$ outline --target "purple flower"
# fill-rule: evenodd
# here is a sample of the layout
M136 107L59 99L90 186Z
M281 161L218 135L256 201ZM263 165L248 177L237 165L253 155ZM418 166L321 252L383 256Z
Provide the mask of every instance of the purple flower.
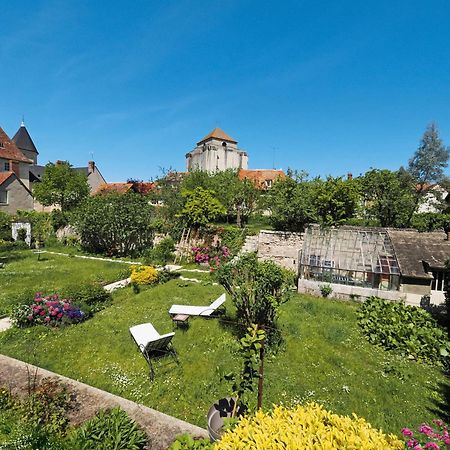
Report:
M429 426L425 424L422 424L419 428L419 432L420 432L428 436L432 435L433 433L433 429Z
M440 450L440 448L436 443L432 442L427 442L429 443L426 443L424 447L425 449L429 449Z
M415 439L411 439L407 441L407 446L411 448L416 446L418 443L419 442Z

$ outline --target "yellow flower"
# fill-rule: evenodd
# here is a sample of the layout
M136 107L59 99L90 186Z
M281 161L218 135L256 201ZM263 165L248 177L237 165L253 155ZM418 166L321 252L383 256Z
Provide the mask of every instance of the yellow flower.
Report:
M150 266L139 265L131 266L131 282L136 284L145 285L152 284L158 281L158 271L154 267Z

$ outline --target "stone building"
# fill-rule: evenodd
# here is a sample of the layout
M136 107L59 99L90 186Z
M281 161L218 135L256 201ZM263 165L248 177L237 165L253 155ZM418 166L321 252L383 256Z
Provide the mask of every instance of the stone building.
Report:
M232 138L219 128L216 128L196 144L196 148L190 152L186 154L186 165L188 171L199 170L211 172L222 171L229 169L247 169L248 165L248 156L246 152L237 148L237 141Z

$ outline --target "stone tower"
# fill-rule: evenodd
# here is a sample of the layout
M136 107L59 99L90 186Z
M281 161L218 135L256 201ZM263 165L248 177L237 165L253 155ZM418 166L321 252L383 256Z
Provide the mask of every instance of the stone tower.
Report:
M219 128L215 128L214 130L197 143L196 148L190 152L186 154L186 165L188 171L199 170L211 172L222 171L229 169L248 169L248 156L246 152L237 148L237 141L232 138Z
M38 151L35 146L31 137L27 130L23 121L22 120L21 126L12 139L12 140L23 154L28 158L33 161L33 164L37 164Z

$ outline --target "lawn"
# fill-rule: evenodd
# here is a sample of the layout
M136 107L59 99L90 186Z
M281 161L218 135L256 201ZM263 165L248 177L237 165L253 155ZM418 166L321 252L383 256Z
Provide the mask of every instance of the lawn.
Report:
M11 306L16 301L15 297L25 291L34 292L56 292L70 285L76 285L82 282L95 282L104 284L128 277L129 265L120 263L82 259L66 256L60 256L47 253L41 254L40 257L28 250L7 252L0 252L1 262L6 262L5 266L0 269L0 316L8 313Z
M13 329L0 334L1 352L120 395L203 427L206 427L205 415L212 402L229 393L227 384L219 379L218 368L228 371L238 368L237 346L232 323L221 319L191 318L188 330L177 330L173 342L179 358L179 366L169 357L155 363L156 379L149 382L147 365L130 336L128 327L150 321L161 334L173 330L168 311L172 303L207 304L223 292L220 286L172 280L166 284L144 289L137 295L128 288L115 292L113 304L85 323L62 329L51 329L40 326L21 330ZM282 308L279 323L285 340L277 354L269 354L266 359L264 405L267 409L274 403L290 406L308 401L318 401L334 412L347 414L356 413L383 430L396 433L404 426L412 426L442 415L443 391L449 383L439 370L394 356L367 343L356 325L356 304L347 303L295 294ZM227 312L233 315L231 300L227 299Z

